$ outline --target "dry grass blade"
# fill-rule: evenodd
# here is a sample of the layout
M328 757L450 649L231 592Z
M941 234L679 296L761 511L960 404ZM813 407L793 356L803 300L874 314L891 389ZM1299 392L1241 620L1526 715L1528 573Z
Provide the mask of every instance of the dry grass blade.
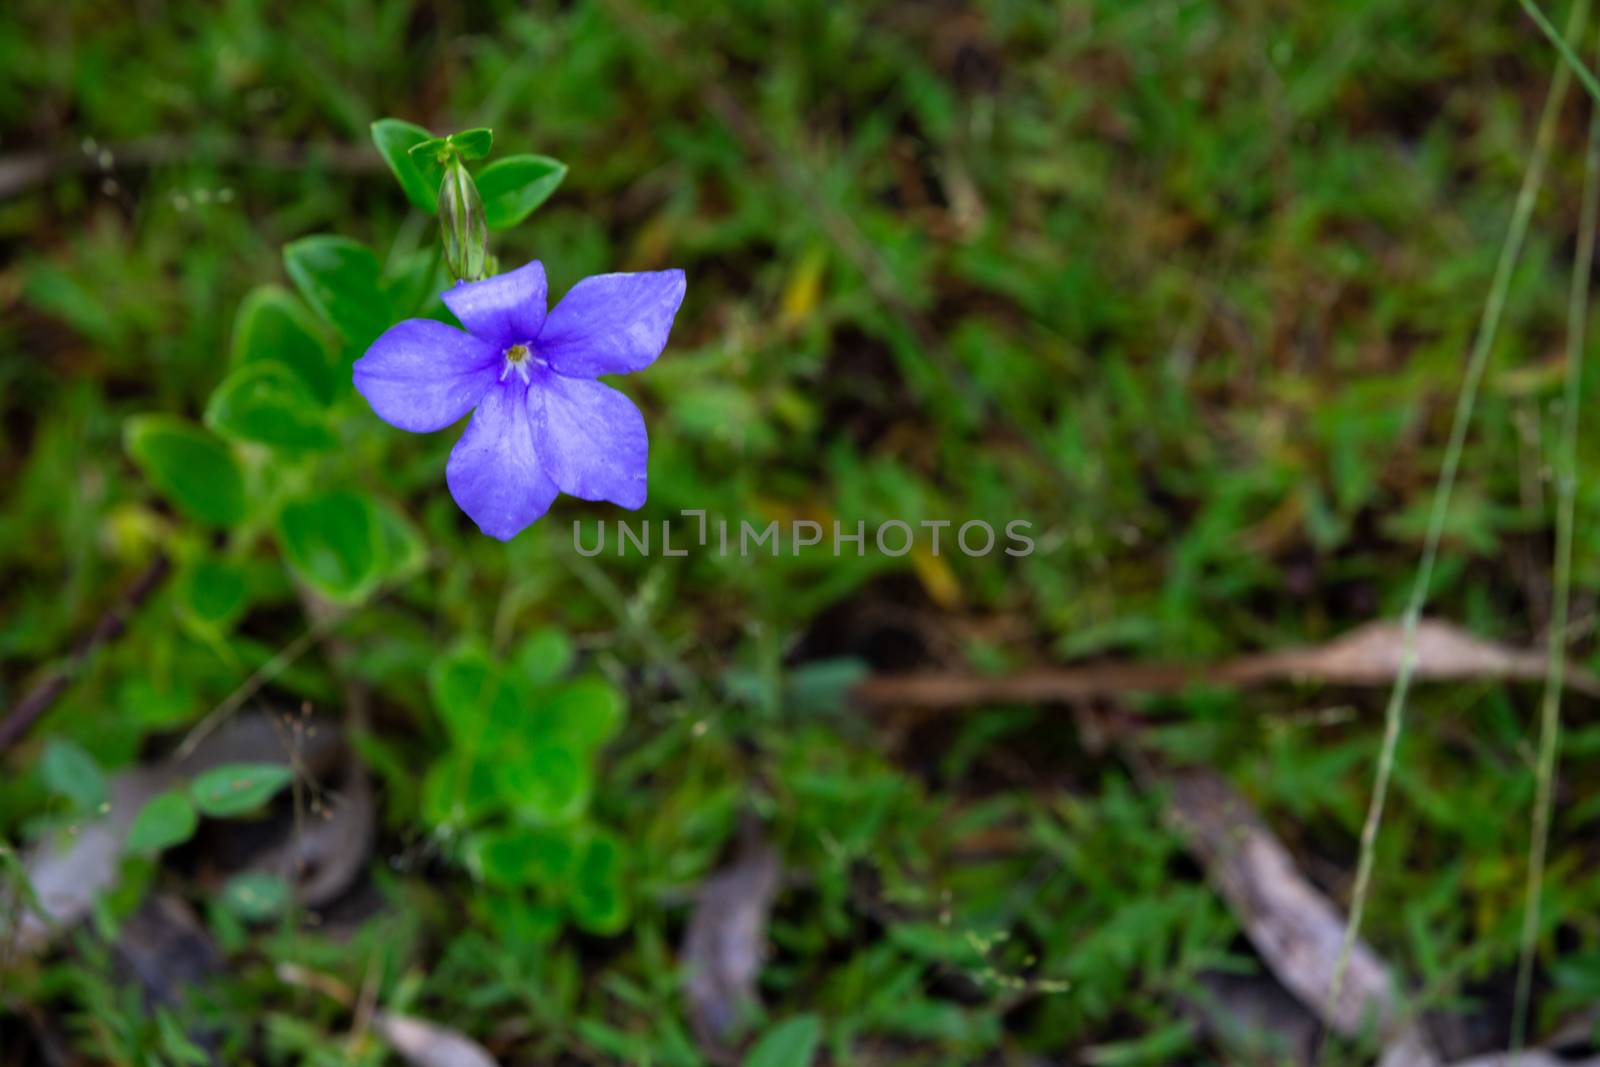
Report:
M857 698L870 705L953 708L986 703L1068 701L1134 692L1173 692L1195 684L1254 685L1285 681L1361 686L1390 684L1401 671L1403 647L1401 623L1381 621L1370 623L1325 644L1245 656L1213 664L1101 664L1030 671L1001 676L981 676L955 672L924 672L870 677L854 690ZM1445 621L1423 620L1415 629L1415 678L1434 681L1534 681L1544 677L1545 654L1485 640ZM1600 680L1587 671L1572 672L1567 687L1590 696L1600 696Z
M1395 677L1385 709L1384 726L1359 847L1348 921L1329 997L1336 1001L1346 967L1359 934L1375 870L1376 846L1405 721L1406 703L1417 659L1416 636L1426 606L1476 400L1496 340L1514 274L1545 173L1569 81L1568 69L1560 66L1551 81L1527 163L1458 391L1449 438L1435 488L1418 567L1403 617L1401 669ZM1575 0L1569 11L1567 33L1576 39L1588 19L1589 0Z
M1587 145L1578 238L1569 290L1567 339L1560 441L1555 459L1556 527L1552 576L1551 630L1547 645L1547 677L1541 704L1535 795L1511 1036L1511 1051L1519 1051L1525 1038L1531 1003L1533 975L1560 741L1562 696L1567 674L1566 653L1569 627L1573 545L1577 492L1577 456L1584 350L1600 203L1600 110L1591 110Z
M365 869L372 853L376 835L376 804L370 781L363 767L352 757L344 789L324 805L325 818L312 823L296 837L289 866L294 875L297 896L303 903L315 907L324 905L339 897Z
M339 790L324 793L313 801L306 819L283 845L266 851L250 863L253 868L284 876L294 889L296 898L308 907L321 907L341 896L360 875L371 858L376 832L376 803L366 771L352 755Z

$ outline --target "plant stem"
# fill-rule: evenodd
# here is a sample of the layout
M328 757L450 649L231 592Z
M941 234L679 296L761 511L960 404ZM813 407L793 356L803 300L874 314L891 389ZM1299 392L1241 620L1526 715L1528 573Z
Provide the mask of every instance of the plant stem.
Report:
M1372 879L1376 843L1404 722L1405 705L1416 664L1416 632L1427 597L1477 395L1498 331L1509 288L1546 169L1560 111L1570 83L1571 72L1566 64L1556 69L1541 114L1534 143L1499 256L1458 397L1446 452L1434 495L1420 563L1403 618L1401 661L1385 712L1385 723L1372 792L1362 830L1350 911L1329 988L1326 1018L1337 1009L1345 976L1359 932ZM1588 18L1589 0L1576 0L1568 18L1567 37L1579 37Z
M1556 49L1570 70L1576 75L1586 91L1596 103L1600 105L1600 81L1582 61L1567 39L1558 33L1543 11L1531 0L1519 0L1525 11Z
M1537 766L1537 782L1510 1047L1515 1054L1525 1042L1551 819L1554 783L1559 753L1561 699L1565 680L1575 510L1580 393L1590 285L1600 207L1600 106L1591 112L1577 244L1568 302L1567 345L1562 417L1556 462L1556 511L1552 609L1547 651L1547 674L1542 696Z

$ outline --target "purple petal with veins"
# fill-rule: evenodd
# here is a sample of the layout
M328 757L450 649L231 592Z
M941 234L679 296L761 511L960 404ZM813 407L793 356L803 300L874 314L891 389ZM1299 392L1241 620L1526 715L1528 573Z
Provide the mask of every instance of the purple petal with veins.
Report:
M447 485L459 506L488 535L507 541L543 516L559 493L638 509L647 495L648 436L642 415L630 399L593 378L643 369L661 354L685 291L685 276L680 270L595 276L581 281L546 315L547 287L543 265L537 261L482 282L457 285L441 296L465 330L422 318L403 321L382 335L354 365L355 386L382 419L399 428L419 433L442 429L472 411L472 420L452 451L446 470Z

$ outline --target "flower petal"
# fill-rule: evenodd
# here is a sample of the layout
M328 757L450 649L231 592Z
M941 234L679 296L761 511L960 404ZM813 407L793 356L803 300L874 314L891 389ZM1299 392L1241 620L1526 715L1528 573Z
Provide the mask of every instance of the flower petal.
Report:
M656 272L605 274L584 279L574 286L550 313L539 336L536 350L562 375L584 377L632 372L650 365L662 351L687 284L681 269Z
M549 477L536 444L535 425L539 420L540 396L516 380L492 387L482 398L467 428L452 450L446 470L448 488L456 502L484 533L506 542L542 516L558 494L557 486Z
M646 502L648 441L643 415L625 395L597 381L548 373L531 391L543 391L544 419L536 423L541 451L550 477L562 492L587 500L605 500L633 510Z
M446 427L466 414L499 376L503 361L499 350L462 331L433 320L411 319L398 323L380 335L353 366L354 385L380 418L396 427L413 432L429 432Z
M444 303L469 332L502 350L514 344L531 341L538 336L546 318L547 283L543 265L536 260L516 269L478 282L459 284L441 294Z

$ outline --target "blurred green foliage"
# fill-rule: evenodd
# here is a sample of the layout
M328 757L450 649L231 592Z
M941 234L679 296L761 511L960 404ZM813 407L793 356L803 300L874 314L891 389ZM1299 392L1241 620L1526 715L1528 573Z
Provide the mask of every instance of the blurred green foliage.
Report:
M19 845L96 811L107 776L165 748L315 625L304 598L333 611L345 661L314 648L273 677L259 703L339 712L351 679L375 694L357 746L378 779L380 843L367 875L380 906L332 931L287 922L279 885L210 881L129 859L122 893L61 953L0 979L0 1063L25 1041L20 1003L60 1016L88 1056L113 1062L198 1063L189 1033L217 1034L224 1062L382 1063L382 1047L345 1048L346 1009L276 982L274 964L293 961L493 1043L503 1062L698 1063L677 951L694 889L727 860L741 820L756 818L785 860L750 1063L959 1063L1037 1052L1127 1065L1222 1057L1183 1014L1201 973L1260 966L1161 818L1161 804L1057 709L990 708L934 722L864 717L843 696L863 671L961 665L992 673L1086 655L1194 660L1324 638L1398 607L1411 580L1454 391L1554 56L1511 6L1372 0L1294 6L1249 0L934 3L422 4L409 0L113 4L14 0L0 15L0 357L0 705L10 706L159 551L177 570L7 762L0 784L0 836ZM491 127L496 151L477 171L499 262L544 261L554 297L594 272L683 267L690 286L666 355L623 383L651 426L651 522L694 508L731 519L1033 521L1033 555L576 556L570 533L618 513L568 498L509 546L482 537L448 499L442 471L454 434L408 435L380 423L350 389L349 364L396 316L442 313L425 132ZM1494 1008L1513 960L1533 781L1528 693L1470 684L1420 691L1399 766L1367 934L1430 1007ZM1487 636L1534 643L1546 625L1550 452L1584 119L1573 100L1472 434L1435 591L1437 610ZM1382 695L1304 687L1144 701L1163 755L1225 770L1336 899L1347 889ZM1542 1017L1595 996L1600 873L1591 851L1600 728L1571 717L1545 913L1548 946L1585 945L1550 968ZM114 928L156 882L204 903L229 973L181 1018L109 979ZM1574 616L1586 630L1597 608L1600 443L1582 449ZM140 852L160 852L196 832L195 798L175 789L139 815Z

